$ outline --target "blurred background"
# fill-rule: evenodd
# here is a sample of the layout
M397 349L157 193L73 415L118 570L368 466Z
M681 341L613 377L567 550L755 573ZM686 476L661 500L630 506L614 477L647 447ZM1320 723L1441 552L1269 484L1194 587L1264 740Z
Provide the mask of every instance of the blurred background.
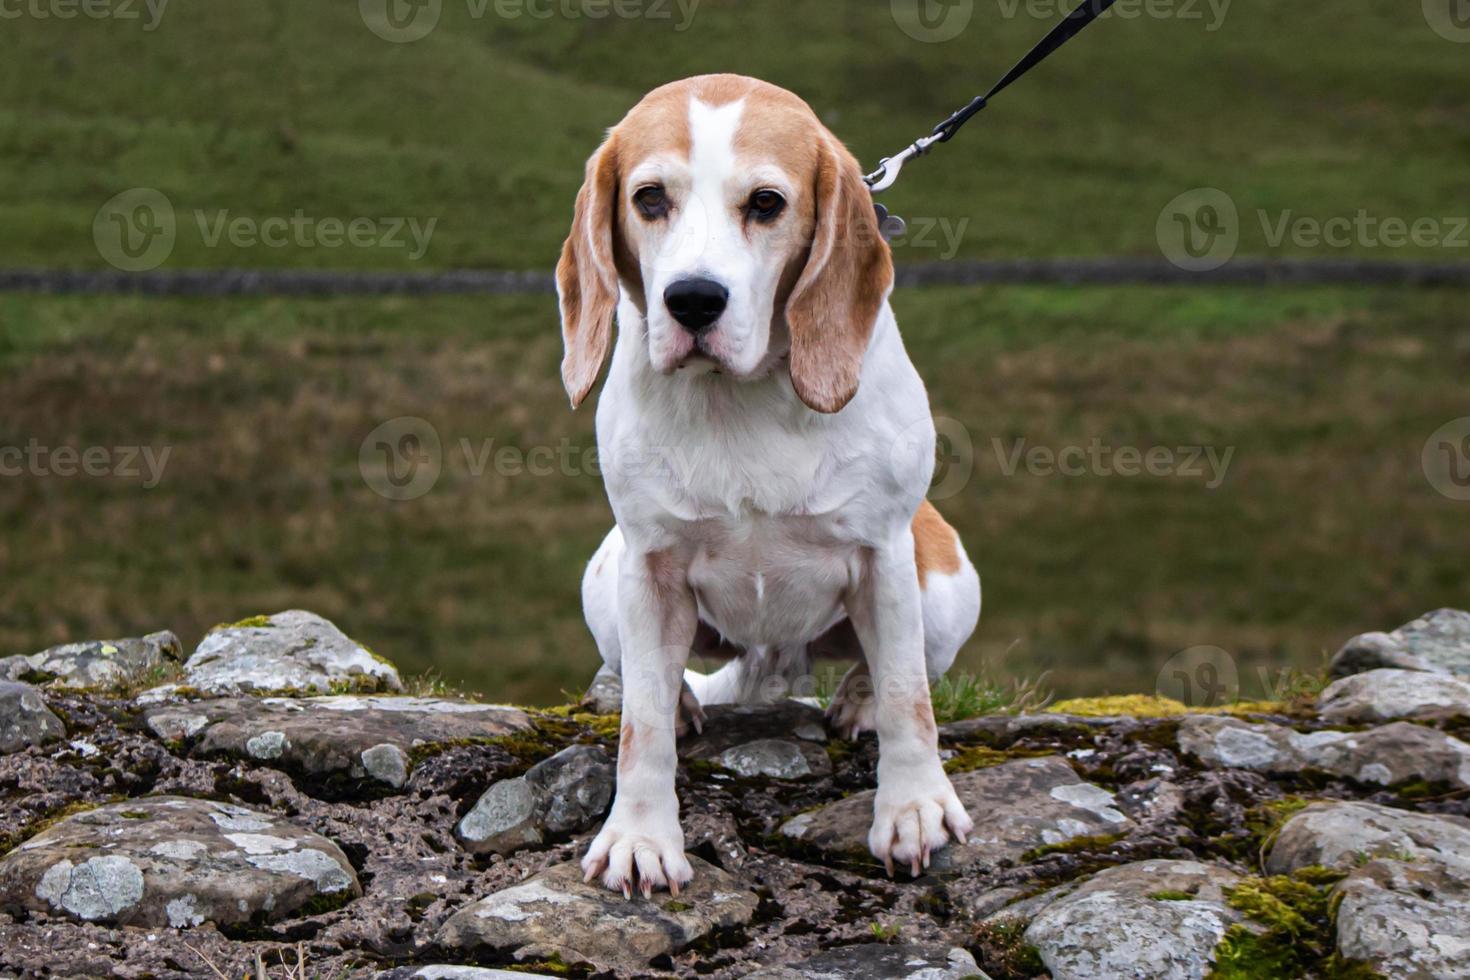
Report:
M583 688L599 662L580 615L579 575L612 520L594 464L591 406L572 414L558 380L560 340L552 295L149 297L0 292L0 556L0 656L75 640L175 629L189 650L211 624L289 608L314 609L410 672L427 670L498 699L551 703ZM870 166L986 88L1065 12L1054 0L160 0L26 0L6 6L0 29L0 266L123 271L234 268L422 273L451 269L545 271L555 262L585 161L605 131L652 86L714 70L753 74L797 91ZM1437 605L1466 605L1470 518L1470 329L1463 287L1222 285L938 286L899 289L893 306L943 425L938 505L960 531L985 580L985 614L960 666L998 681L1042 675L1063 695L1149 691L1174 655L1201 645L1228 651L1246 695L1261 696L1362 630L1391 628ZM911 168L887 202L912 223L898 263L1118 255L1203 267L1253 258L1470 262L1470 6L1462 0L1157 0L1120 6L999 99L952 144ZM408 493L376 451L423 419L440 446Z

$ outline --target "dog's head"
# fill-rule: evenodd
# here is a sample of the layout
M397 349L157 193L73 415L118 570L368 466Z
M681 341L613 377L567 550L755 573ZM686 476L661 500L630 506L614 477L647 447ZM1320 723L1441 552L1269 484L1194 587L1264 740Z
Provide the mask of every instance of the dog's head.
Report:
M653 91L618 124L589 162L557 273L565 346L562 376L575 407L591 392L610 346L620 283L645 318L649 362L660 373L719 371L743 379L762 377L788 364L794 389L805 404L820 412L837 412L854 396L870 334L893 282L892 262L858 163L802 100L785 90L745 77L716 74L678 82Z

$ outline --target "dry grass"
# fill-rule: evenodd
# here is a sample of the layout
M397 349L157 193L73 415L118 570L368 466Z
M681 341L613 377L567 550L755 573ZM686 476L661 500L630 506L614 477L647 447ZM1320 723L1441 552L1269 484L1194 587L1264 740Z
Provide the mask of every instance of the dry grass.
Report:
M289 951L284 948L278 950L276 963L270 964L265 954L257 953L239 976L244 980L327 980L326 976L309 971L305 943L297 943L294 950ZM220 980L235 980L235 974L228 972L229 966L222 967L201 950L185 944L203 963L209 971L209 975ZM333 974L334 979L345 974Z

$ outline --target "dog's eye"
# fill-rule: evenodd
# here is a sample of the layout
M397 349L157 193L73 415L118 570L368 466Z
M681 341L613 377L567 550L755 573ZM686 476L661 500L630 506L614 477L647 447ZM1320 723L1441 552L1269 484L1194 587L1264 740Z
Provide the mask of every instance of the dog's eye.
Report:
M748 206L749 215L759 221L766 222L772 220L781 213L786 203L784 198L774 190L760 190L752 194Z
M633 201L644 218L652 220L664 217L668 212L668 202L665 190L662 186L653 185L642 188L635 193Z

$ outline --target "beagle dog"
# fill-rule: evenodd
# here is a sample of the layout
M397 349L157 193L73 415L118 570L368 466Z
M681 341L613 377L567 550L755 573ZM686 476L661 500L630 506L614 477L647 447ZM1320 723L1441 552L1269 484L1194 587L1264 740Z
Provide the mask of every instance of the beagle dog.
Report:
M615 802L582 863L587 876L625 894L678 888L690 880L676 798L676 731L681 717L698 728L703 704L769 700L794 690L818 653L855 659L837 691L828 716L848 736L876 729L880 746L870 850L892 870L895 861L918 873L951 837L963 842L974 826L940 764L929 683L945 672L979 620L980 581L954 531L925 499L935 463L935 431L924 385L906 354L889 303L894 267L858 163L800 98L773 85L729 74L675 82L650 93L611 132L590 161L556 275L565 343L562 377L574 408L590 394L611 349L611 365L595 417L601 465L616 524L589 564L583 585L584 611L606 665L622 675L624 695ZM732 662L709 676L685 670L691 652L734 655Z

